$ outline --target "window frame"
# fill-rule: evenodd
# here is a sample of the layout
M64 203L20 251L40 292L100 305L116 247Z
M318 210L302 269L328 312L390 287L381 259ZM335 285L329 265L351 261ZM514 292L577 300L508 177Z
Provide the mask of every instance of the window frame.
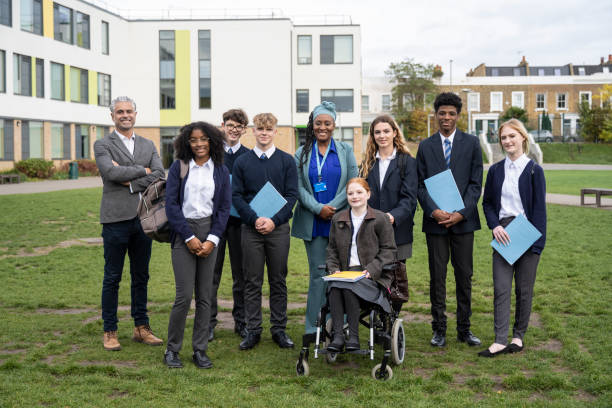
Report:
M501 91L493 91L491 92L490 93L490 112L502 112L503 110L503 92ZM496 104L495 108L493 105L494 97L499 97L499 104Z
M354 63L354 39L353 34L336 34L332 35L320 35L320 65L349 65ZM350 38L351 42L350 57L351 55L350 61L344 62L336 62L336 39L341 37L345 37ZM331 60L328 59L327 48L324 48L324 40L327 40L331 38Z
M517 107L521 109L525 109L525 92L523 91L512 91L511 94L511 103L512 107ZM520 94L520 104L516 104L515 101L515 96L519 96Z
M97 80L97 105L106 107L110 106L111 98L111 90L112 82L111 75L99 72L98 71ZM103 94L104 91L108 91Z
M32 97L32 57L16 53L13 53L13 94L16 95ZM28 79L27 83L29 89L24 92L23 75L23 65L21 65L25 63L29 64L29 68L25 70L27 74L26 78ZM15 59L19 60L18 61L17 65L15 65Z
M212 109L212 62L211 64L212 56L212 42L211 38L212 34L210 29L205 30L198 30L198 103L199 109ZM208 40L208 58L202 58L202 54L200 48L200 41L204 41ZM207 83L208 85L208 103L206 103L206 96L202 95L203 85ZM202 62L208 62L208 76L203 76ZM200 35L206 32L208 33L208 38L201 38ZM176 53L175 55L175 65L176 63Z
M73 25L74 29L73 36L73 44L79 47L86 49L90 49L91 39L91 20L90 15L84 13L74 9L73 14ZM86 21L86 39L82 37L82 44L79 44L79 34L82 34L85 30L82 29L85 21ZM83 22L79 23L79 17L84 17ZM81 26L81 30L79 30L79 26Z
M588 96L588 98L587 99L589 108L592 108L592 92L590 91L579 91L579 103L582 104L583 102L583 96Z
M6 18L2 19L0 17L0 25L4 25L10 27L12 27L12 1L10 0L0 0L0 16L4 16ZM7 8L6 13L1 13L2 9L1 8L4 4Z
M392 101L391 94L382 94L381 97L381 111L384 112L390 112L391 110ZM388 103L385 103L385 99L388 98Z
M175 30L159 30L158 34L159 58L159 94L160 98L159 102L160 110L169 110L176 109L176 34ZM173 46L172 59L162 59L162 41L170 41L171 39ZM172 61L172 66L173 76L166 78L162 77L162 63L168 61ZM172 33L172 39L168 38L162 38L162 33ZM168 81L167 83L172 85L165 88L161 85L165 83L162 81ZM168 100L164 104L164 95L167 95ZM172 90L172 95L166 91L170 89ZM164 89L167 93L162 92Z
M312 65L312 35L307 35L303 34L305 35L297 35L296 43L297 53L296 51L297 63L299 65ZM300 55L300 51L302 50L300 46L300 39L308 39L309 41L309 56L307 57L301 57ZM301 58L305 58L306 60L302 63Z
M31 33L42 36L44 31L43 22L42 0L20 0L20 30ZM31 29L24 28L23 24L24 10L23 6L24 2L29 2L32 6L31 5L32 14ZM38 9L38 13L36 12Z
M75 31L74 33L75 27L74 14L72 9L61 4L54 2L53 4L54 16L53 14L54 34L54 39L58 41L73 45L74 43ZM62 31L59 30L60 26L60 21L59 16L62 8L68 10L69 15L70 19L68 34L71 38L65 39L61 38Z
M65 91L66 87L65 76L65 64L58 63L51 61L50 64L50 80L51 92L50 99L55 100L64 101L66 100ZM54 97L54 92L53 69L54 65L61 68L61 73L60 77L61 81L61 97L59 98Z
M469 92L467 96L468 113L470 111L480 111L480 93L478 92ZM475 105L476 109L473 108L472 105Z
M361 98L361 110L367 112L371 111L370 110L370 103L369 101L370 99L369 95L362 95ZM364 102L365 99L365 104Z
M321 102L326 100L336 103L336 112L354 112L355 108L354 99L355 93L354 89L345 89L342 88L338 89L321 89L320 95L321 97ZM336 96L337 91L351 91L351 103L350 110L344 110L343 106L337 102L337 98L348 98L348 96ZM334 96L328 97L330 96L324 97L323 94L325 92L332 92Z
M536 93L535 98L535 110L538 111L542 111L546 110L546 107L547 97L546 93ZM538 99L539 96L542 96L542 107L538 107L539 102Z
M6 51L4 50L0 50L0 93L6 93Z
M33 89L33 96L40 98L45 98L45 77L44 60L39 58L32 58L35 65L36 89ZM40 73L39 71L40 68Z
M557 93L556 96L556 109L559 110L568 110L568 94L566 93ZM563 105L561 108L560 103L560 97L563 96Z
M101 53L104 55L110 55L110 26L108 22L103 20L101 22Z
M309 89L296 89L296 113L307 113L310 111L309 108ZM305 93L306 102L306 106L305 107L300 105L300 93L302 93L302 97L303 97Z
M89 75L88 70L74 66L70 66L70 102L76 103L89 104ZM78 81L78 85L76 88L72 82L73 76L73 70L78 71L79 77ZM73 94L74 90L78 88L79 92L79 100L73 100Z

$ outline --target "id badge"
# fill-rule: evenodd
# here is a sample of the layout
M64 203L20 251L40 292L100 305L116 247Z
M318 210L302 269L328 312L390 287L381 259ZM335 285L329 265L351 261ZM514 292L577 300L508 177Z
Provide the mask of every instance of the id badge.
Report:
M314 192L319 193L317 192L322 192L327 191L326 183L324 182L319 182L314 184Z

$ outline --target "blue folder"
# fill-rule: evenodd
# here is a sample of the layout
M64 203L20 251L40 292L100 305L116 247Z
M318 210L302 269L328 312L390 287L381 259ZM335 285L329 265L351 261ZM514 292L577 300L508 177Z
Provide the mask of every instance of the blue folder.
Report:
M230 216L232 216L240 218L240 217L238 213L233 204L231 206L230 212ZM230 173L230 185L231 187L232 180L232 176Z
M510 237L510 242L507 246L499 243L494 239L492 240L491 245L510 265L512 265L540 238L542 234L522 215L518 215L505 229Z
M268 181L255 196L249 204L258 217L262 217L271 218L275 215L287 204L287 200L280 194L272 184Z
M465 208L464 203L456 185L454 178L450 169L448 169L427 179L424 182L427 189L428 193L439 209L451 213Z

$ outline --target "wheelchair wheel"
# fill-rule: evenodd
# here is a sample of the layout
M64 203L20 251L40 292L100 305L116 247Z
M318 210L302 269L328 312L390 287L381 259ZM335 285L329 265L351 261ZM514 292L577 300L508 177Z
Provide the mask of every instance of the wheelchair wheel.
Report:
M297 376L307 376L310 374L309 369L309 365L306 359L302 359L302 360L301 364L299 358L296 364L296 372Z
M399 365L403 363L405 355L405 334L403 326L403 320L398 318L394 322L392 327L391 348L392 359L395 365Z
M326 361L329 363L333 363L336 361L338 354L336 353L329 353L325 354ZM326 326L326 330L331 336L332 326L332 322L330 318L326 323L325 328ZM324 342L324 347L326 350L328 346L331 342L331 339L327 338L326 338Z
M393 372L392 368L388 365L386 365L386 369L383 373L381 369L381 365L380 363L376 365L372 368L371 374L373 379L385 381L390 380L393 376Z

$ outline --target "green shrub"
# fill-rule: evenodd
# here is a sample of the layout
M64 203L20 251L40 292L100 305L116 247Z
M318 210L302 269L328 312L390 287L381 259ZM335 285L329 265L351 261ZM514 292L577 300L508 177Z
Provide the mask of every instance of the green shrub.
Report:
M94 160L86 159L77 160L79 173L80 176L99 176L99 171L96 164ZM69 170L69 163L65 163L60 167L59 172L68 174Z
M15 164L15 168L20 172L31 178L50 178L53 174L55 170L53 162L42 159L34 158L20 161Z

